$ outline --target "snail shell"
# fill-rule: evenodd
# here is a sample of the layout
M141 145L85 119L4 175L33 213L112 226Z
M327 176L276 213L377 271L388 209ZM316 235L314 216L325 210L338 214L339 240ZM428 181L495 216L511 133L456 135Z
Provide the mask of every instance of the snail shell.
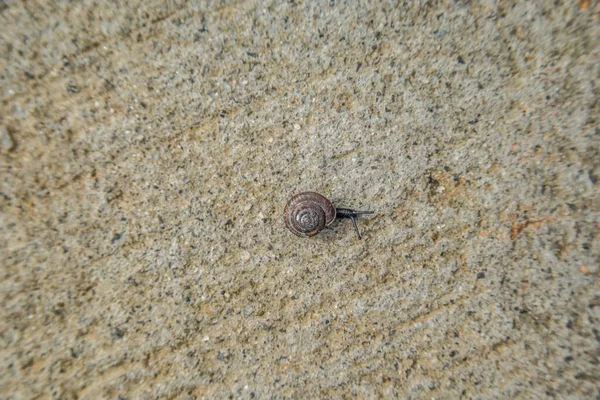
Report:
M328 199L318 193L312 192L303 192L292 197L285 206L284 213L284 218L285 224L291 232L300 237L311 237L317 234L326 226L334 221L336 214L336 209Z

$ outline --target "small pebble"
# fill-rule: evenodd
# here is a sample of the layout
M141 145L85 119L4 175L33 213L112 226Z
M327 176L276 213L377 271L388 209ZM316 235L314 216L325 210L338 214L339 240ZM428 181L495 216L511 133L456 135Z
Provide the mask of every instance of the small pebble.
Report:
M294 129L298 131L299 130L301 129L301 126L298 124L294 124Z
M590 273L590 270L588 266L584 265L583 265L579 267L579 270L582 274L587 275Z
M246 251L248 250L243 250L240 255L242 260L245 261L246 261L250 260L251 256L250 252Z
M0 144L3 150L8 151L14 150L15 146L15 143L13 139L8 131L6 127L2 126L1 128L0 126Z
M114 244L116 242L120 239L121 239L122 235L121 233L115 233L112 239L111 240L111 244Z

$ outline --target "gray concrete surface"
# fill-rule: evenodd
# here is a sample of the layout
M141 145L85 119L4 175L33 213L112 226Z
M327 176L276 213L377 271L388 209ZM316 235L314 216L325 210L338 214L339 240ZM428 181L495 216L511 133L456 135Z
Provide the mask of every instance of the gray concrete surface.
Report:
M417 1L413 2L303 1L270 2L254 1L7 1L0 2L0 164L0 259L0 399L401 398L406 399L593 398L600 395L600 256L600 130L600 1ZM365 238L358 242L348 221L337 223L311 240L296 238L283 227L282 212L288 197L302 190L318 190L340 206L376 210L376 216L359 221Z

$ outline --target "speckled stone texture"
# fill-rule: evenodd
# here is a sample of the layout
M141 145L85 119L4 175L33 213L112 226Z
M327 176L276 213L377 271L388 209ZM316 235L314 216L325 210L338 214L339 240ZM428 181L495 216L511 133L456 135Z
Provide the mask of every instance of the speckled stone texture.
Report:
M293 1L5 1L0 1L0 303L0 399L402 398L406 399L593 398L600 395L600 1ZM339 206L377 211L359 220L364 239L358 242L350 221L338 221L312 239L298 239L283 227L283 207L294 192L317 190Z

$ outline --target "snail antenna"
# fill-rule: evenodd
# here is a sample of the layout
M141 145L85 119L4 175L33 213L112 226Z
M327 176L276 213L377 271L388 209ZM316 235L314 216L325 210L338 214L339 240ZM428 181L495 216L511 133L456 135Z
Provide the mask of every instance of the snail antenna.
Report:
M356 217L352 216L353 217L350 217L357 235L359 240L363 239L362 238L359 230L357 224Z

